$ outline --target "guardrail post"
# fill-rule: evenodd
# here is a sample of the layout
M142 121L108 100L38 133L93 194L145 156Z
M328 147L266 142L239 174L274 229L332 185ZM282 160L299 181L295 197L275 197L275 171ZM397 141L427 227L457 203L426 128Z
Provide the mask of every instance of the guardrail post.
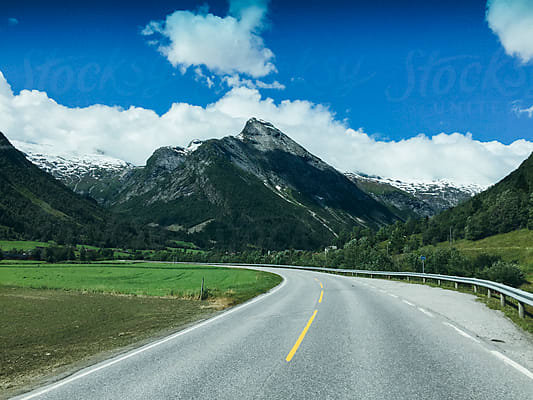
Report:
M373 275L371 273L370 276L371 280L373 277Z
M407 281L410 281L410 277L408 275L407 277Z
M473 285L473 292L476 293L477 293L477 285Z
M491 296L491 289L487 289L487 296L490 300Z
M438 286L442 285L441 284L441 280L439 278L438 280Z
M518 310L519 316L520 318L524 318L525 316L524 308L524 304L522 302L518 301Z
M458 283L456 282L454 282L455 289L458 289Z
M506 301L504 294L500 293L500 301L501 307L505 307Z
M426 283L426 278L423 278L423 283Z

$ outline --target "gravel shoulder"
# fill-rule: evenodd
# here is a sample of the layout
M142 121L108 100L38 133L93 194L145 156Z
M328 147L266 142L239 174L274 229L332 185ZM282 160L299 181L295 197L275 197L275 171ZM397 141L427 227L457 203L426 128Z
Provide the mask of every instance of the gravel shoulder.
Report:
M424 285L377 279L361 278L355 278L357 282L361 282L374 287L388 292L428 310L482 340L530 370L533 370L533 336L519 328L500 311L489 309L485 304L481 303L475 295Z

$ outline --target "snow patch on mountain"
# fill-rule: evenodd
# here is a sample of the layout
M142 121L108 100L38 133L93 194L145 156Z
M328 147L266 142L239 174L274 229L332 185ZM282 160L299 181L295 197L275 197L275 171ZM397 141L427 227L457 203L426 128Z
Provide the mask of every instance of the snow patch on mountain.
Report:
M114 172L119 172L124 170L133 168L133 165L119 159L103 154L94 154L78 155L66 153L59 151L52 145L28 143L14 140L12 142L15 147L26 155L29 161L51 174L58 179L65 181L71 180L75 177L79 177L103 171Z
M370 182L385 184L392 186L407 192L413 195L422 194L433 196L437 196L440 193L447 192L450 190L458 190L466 194L473 196L487 189L490 186L475 184L458 184L446 179L427 182L421 181L402 181L395 179L367 175L354 173L347 173L346 176L352 176L358 179Z

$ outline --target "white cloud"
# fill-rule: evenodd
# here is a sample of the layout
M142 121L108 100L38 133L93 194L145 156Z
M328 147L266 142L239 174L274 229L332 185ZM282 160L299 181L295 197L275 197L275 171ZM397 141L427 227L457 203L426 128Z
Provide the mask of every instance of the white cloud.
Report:
M261 0L232 0L230 4L230 14L225 17L221 17L208 13L206 9L194 13L190 11L176 11L166 17L165 21L152 21L140 32L145 36L149 37L150 42L157 43L158 50L167 58L172 65L179 68L183 74L190 66L204 66L209 70L220 75L245 74L255 78L262 77L277 71L273 63L274 55L272 51L266 47L260 34L264 26L264 21L267 10L267 1Z
M533 59L533 2L530 0L488 0L487 5L486 19L490 27L499 38L506 51L510 55L517 56L525 63Z
M342 171L360 172L405 180L424 180L447 179L459 183L475 183L486 185L494 183L516 168L533 150L533 142L518 140L508 146L498 142L479 142L469 134L454 133L450 134L441 133L431 137L424 135L398 141L382 141L372 138L361 129L355 130L335 119L335 115L326 107L303 100L286 100L276 104L273 99L262 97L258 90L242 87L231 89L217 101L204 107L175 102L162 117L151 110L138 107L126 109L97 105L84 108L69 108L56 103L43 92L24 90L15 95L0 71L0 128L10 139L52 145L60 152L73 152L80 155L103 150L109 155L142 165L156 148L167 145L186 145L195 138L206 139L239 134L247 119L253 116L270 121L310 151Z
M531 106L531 107L523 109L519 107L516 107L515 110L518 115L523 114L528 114L529 118L532 118L533 116L533 106Z
M264 89L268 89L283 90L287 87L277 81L274 81L270 83L267 83L260 80L255 80L243 78L236 74L234 75L229 75L222 77L222 82L226 83L228 87L233 88L242 87L246 87L250 89L257 89L255 88Z

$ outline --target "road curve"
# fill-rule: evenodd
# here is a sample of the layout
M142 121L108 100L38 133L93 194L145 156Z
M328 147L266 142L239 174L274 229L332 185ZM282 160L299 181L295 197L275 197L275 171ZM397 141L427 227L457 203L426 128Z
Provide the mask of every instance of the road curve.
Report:
M452 323L404 299L369 286L359 279L298 270L272 269L284 277L284 282L271 292L186 330L154 343L83 370L65 379L21 396L16 399L144 399L366 399L531 399L533 395L533 373L497 351L492 345L458 328Z

